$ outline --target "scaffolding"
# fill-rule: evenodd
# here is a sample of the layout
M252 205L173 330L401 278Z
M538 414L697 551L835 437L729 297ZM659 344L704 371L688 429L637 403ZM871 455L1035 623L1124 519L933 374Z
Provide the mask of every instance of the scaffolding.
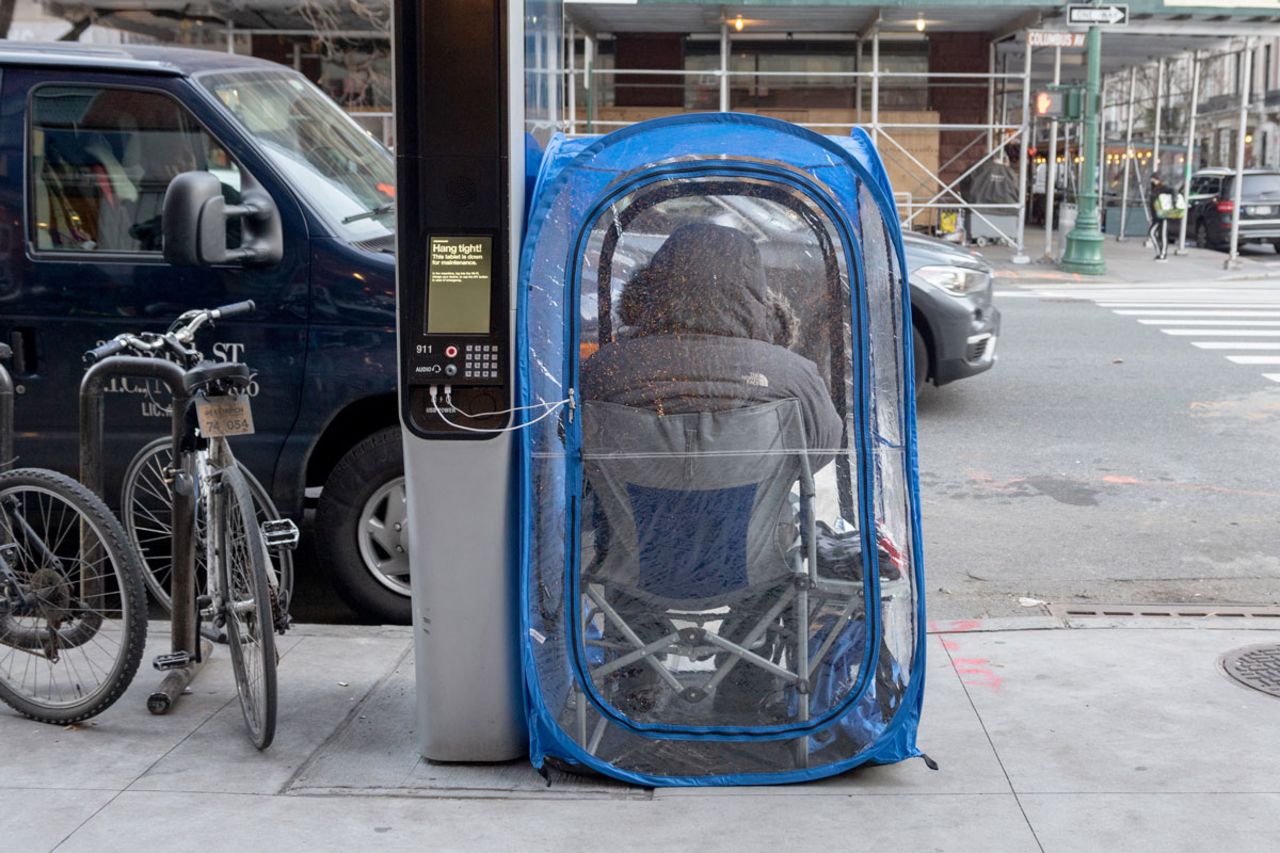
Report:
M635 119L599 116L600 82L668 78L714 85L718 96L700 109L730 110L735 81L804 77L809 81L839 82L854 90L854 120L837 122L789 119L821 133L840 133L858 125L869 133L887 162L906 163L918 185L896 188L903 227L927 228L941 211L956 211L1015 249L1014 261L1028 263L1028 206L1035 187L1029 186L1037 129L1032 110L1032 85L1063 83L1064 52L1082 52L1057 12L1038 12L992 35L985 72L893 70L881 61L885 34L879 11L860 32L822 33L820 38L856 44L854 70L777 71L733 68L730 57L739 40L784 38L786 31L770 32L758 27L750 34L737 33L726 13L719 23L719 33L698 34L720 41L716 67L663 69L603 67L597 58L597 34L577 27L572 15L567 16L567 104L562 129L571 134L601 132L634 123ZM1280 34L1280 19L1239 18L1181 19L1152 17L1106 33L1104 44L1110 45L1101 98L1113 115L1124 112L1124 155L1119 162L1124 172L1119 194L1120 236L1123 240L1132 186L1145 209L1144 181L1162 162L1162 154L1184 149L1180 180L1187 184L1195 165L1197 109L1181 110L1187 140L1163 140L1168 105L1198 103L1202 66L1213 59L1250 49L1248 40L1224 49L1230 40ZM884 87L916 80L923 88L943 84L985 87L985 121L902 121L885 108ZM1049 151L1046 158L1044 260L1054 260L1055 207L1062 199L1059 160L1064 164L1069 192L1077 160L1082 158L1079 143L1058 121L1047 121ZM966 196L965 181L988 163L1007 158L1018 179L1019 201L1000 204L978 202ZM1145 164L1134 157L1135 81L1140 66L1156 65L1155 126ZM936 162L925 162L906 137L920 131L942 134L967 134L969 138ZM1190 83L1165 87L1166 64L1191 62ZM1236 147L1243 150L1250 89L1242 86ZM1099 169L1100 197L1115 202L1104 169ZM1184 217L1177 235L1178 251L1185 251L1187 222ZM1228 264L1238 255L1238 224L1234 225ZM1107 133L1099 139L1100 164L1107 164ZM1057 40L1031 39L1032 33L1063 37ZM1238 173L1243 170L1243 153L1235 158ZM582 64L577 64L578 43L582 43ZM585 115L580 114L581 98L586 100Z

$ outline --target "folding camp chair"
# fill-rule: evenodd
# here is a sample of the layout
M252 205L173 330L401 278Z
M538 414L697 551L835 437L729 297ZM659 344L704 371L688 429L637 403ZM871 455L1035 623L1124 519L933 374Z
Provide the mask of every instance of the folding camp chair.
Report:
M860 600L861 585L816 577L816 532L812 503L815 492L799 402L787 400L745 408L673 415L601 402L583 403L583 471L594 506L586 523L582 614L589 675L597 695L634 721L681 726L743 726L808 720L810 681L819 661L811 659L810 598L836 594L847 600L840 622L847 622ZM639 690L652 694L652 701L619 701Z

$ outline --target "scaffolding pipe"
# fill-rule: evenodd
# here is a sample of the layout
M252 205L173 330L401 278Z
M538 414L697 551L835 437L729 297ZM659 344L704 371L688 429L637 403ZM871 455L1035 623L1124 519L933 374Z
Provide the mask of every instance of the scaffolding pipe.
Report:
M1197 106L1198 102L1201 65L1199 51L1192 54L1192 87L1191 98L1188 104L1189 113L1183 185L1182 191L1189 207L1191 179L1193 168L1195 151ZM1184 214L1179 224L1179 234L1178 247L1175 252L1176 255L1185 254L1188 222L1189 217Z
M1099 115L1098 188L1100 210L1105 213L1106 203L1106 196L1105 192L1107 175L1106 152L1106 123L1105 114L1107 99L1107 78L1103 77L1099 99L1098 111Z
M988 153L994 152L995 144L994 140L995 106L996 55L997 51L996 42L992 41L989 46L989 67L987 113L987 121Z
M1134 119L1134 108L1137 78L1137 66L1130 68L1128 108L1127 109L1123 175L1123 185L1121 199L1119 231L1117 235L1117 242L1121 242L1125 239L1130 177L1130 166L1132 159L1132 138Z
M879 137L879 81L880 65L879 60L880 34L878 23L872 33L871 113L872 142L878 147Z
M1160 163L1160 145L1162 129L1165 70L1165 62L1162 57L1157 63L1156 102L1155 109L1151 174L1155 176L1159 173Z
M568 119L566 125L568 133L572 134L576 132L577 115L576 100L577 79L576 74L576 25L571 19L568 23L568 55L567 59L568 75L567 107Z
M862 79L860 73L862 70L863 40L860 35L856 40L855 65L855 71L860 74L855 78L855 119L858 124L863 124L863 100Z
M719 111L724 112L730 111L730 86L729 81L730 47L729 27L727 23L721 22L720 52Z
M584 93L587 99L586 133L593 133L595 124L596 88L593 81L594 67L595 39L587 33L584 37Z
M1044 258L1049 261L1053 260L1054 213L1056 200L1057 156L1059 123L1055 117L1050 124L1050 143L1047 161L1045 216L1045 243ZM1061 81L1061 62L1062 52L1061 47L1054 47L1053 86L1058 86Z
M1021 129L1018 190L1020 202L1017 213L1016 250L1011 259L1014 264L1026 264L1031 262L1025 251L1026 202L1028 170L1031 142L1031 112L1030 108L1031 90L1032 60L1033 49L1028 36L1024 33L1023 39L1024 55L1024 75L1023 79Z
M1248 112L1252 83L1252 40L1246 40L1241 54L1242 74L1239 111L1239 119L1236 150L1236 167L1232 190L1233 200L1232 208L1229 255L1223 265L1229 269L1237 265L1239 252L1239 225L1241 213L1242 191L1245 164Z

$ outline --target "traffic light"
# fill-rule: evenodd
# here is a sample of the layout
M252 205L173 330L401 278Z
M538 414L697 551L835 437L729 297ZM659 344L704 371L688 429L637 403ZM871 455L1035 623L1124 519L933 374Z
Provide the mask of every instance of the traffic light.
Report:
M1064 121L1078 121L1082 118L1084 93L1081 87L1075 86L1048 87L1035 93L1033 106L1036 117Z

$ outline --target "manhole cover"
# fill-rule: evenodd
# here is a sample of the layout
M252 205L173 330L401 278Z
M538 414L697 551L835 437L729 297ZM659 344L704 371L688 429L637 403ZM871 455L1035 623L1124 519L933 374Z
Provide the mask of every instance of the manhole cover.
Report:
M1229 675L1246 686L1280 698L1280 645L1259 645L1246 647L1226 654L1223 659L1224 668Z

